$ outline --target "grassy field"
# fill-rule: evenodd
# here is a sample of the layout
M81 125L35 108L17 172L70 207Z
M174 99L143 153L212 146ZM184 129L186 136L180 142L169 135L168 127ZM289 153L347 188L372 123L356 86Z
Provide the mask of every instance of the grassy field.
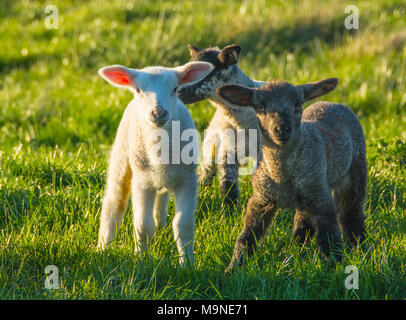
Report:
M404 0L342 2L338 1L175 1L128 0L112 1L23 1L1 0L0 8L0 299L406 299L406 6ZM230 214L222 209L220 193L217 184L199 189L199 205L196 215L195 267L183 270L179 264L170 226L157 235L150 255L135 256L130 209L127 214L116 241L105 253L95 251L108 156L117 126L132 94L110 86L97 75L97 68L118 63L136 68L151 65L176 66L188 61L188 42L202 47L238 44L242 47L240 66L251 78L264 80L278 78L297 84L337 76L340 81L337 89L323 98L349 105L360 118L366 134L369 178L366 208L368 236L365 248L347 252L341 264L331 266L319 256L315 242L303 248L292 242L293 214L288 210L279 214L255 256L233 275L224 275L223 270L229 261L234 242L241 228L245 205L252 192L249 176L241 180L242 212ZM207 101L189 107L197 127L203 132L215 110ZM345 6L355 4L360 13L359 30L347 30L344 26ZM45 290L45 269L46 265L56 265L59 270L59 290ZM347 290L344 285L346 265L355 265L359 270L359 290ZM45 6L55 4L59 11L59 29L45 29ZM170 201L170 222L175 207Z

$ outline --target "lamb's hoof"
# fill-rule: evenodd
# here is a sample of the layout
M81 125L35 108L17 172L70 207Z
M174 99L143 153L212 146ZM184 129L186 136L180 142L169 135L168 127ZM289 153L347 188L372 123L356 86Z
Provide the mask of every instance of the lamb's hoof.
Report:
M202 186L210 186L212 184L214 177L206 176L200 176L199 174L198 180L198 184Z
M346 247L347 250L351 250L355 248L359 248L363 250L366 250L365 240L366 238L366 232L364 228L362 230L357 232L358 233L351 233L350 235L346 234L344 236Z
M107 246L104 242L100 241L99 241L96 247L96 252L101 252L105 251L105 250Z
M230 264L224 271L225 274L230 275L234 273L235 271L235 265L234 263L230 263Z
M296 243L301 247L302 247L305 245L309 245L311 240L314 233L314 231L310 228L299 228L295 230L294 231L293 238Z
M341 242L340 242L324 241L326 242L319 243L321 250L321 252L326 259L326 260L330 261L334 263L338 263L342 262L343 256L343 248Z

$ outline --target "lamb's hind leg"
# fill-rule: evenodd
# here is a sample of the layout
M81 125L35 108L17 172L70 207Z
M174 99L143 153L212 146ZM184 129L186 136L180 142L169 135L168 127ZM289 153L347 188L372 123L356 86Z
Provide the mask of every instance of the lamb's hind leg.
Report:
M352 165L348 174L347 183L342 186L336 193L339 213L339 223L345 239L350 245L355 245L358 243L362 243L365 239L365 218L363 206L366 193L367 177L367 169L365 157L360 156Z
M127 158L122 156L120 148L117 146L113 147L107 179L107 185L105 195L103 199L98 242L98 249L104 249L106 245L110 243L121 224L125 212L127 208L128 200L130 189L132 172Z

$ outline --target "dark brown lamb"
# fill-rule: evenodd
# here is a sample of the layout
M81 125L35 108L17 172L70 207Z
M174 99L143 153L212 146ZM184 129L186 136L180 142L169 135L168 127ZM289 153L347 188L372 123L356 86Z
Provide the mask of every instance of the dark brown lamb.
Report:
M332 251L336 258L340 260L341 244L341 232L351 245L365 240L365 234L363 205L366 191L367 174L366 157L366 146L363 130L357 117L347 106L329 102L316 102L302 111L302 105L305 101L321 96L334 89L338 80L334 78L321 81L295 86L283 81L273 81L258 89L234 85L223 86L218 91L219 96L234 105L245 107L252 106L256 112L262 133L262 159L252 179L253 194L248 203L244 220L244 226L236 242L232 259L226 271L232 271L235 266L242 264L244 252L251 254L262 237L278 209L287 208L297 209L294 220L294 235L302 243L316 232L316 240L324 254L328 254Z

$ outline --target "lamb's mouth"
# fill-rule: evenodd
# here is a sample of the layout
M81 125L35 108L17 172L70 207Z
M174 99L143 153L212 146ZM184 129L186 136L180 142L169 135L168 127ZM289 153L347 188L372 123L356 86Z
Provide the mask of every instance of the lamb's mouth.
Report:
M278 145L283 146L289 143L290 139L291 138L283 139L273 138L272 141L273 139L274 143Z
M164 120L154 121L148 120L148 122L152 127L157 128L161 128L165 126L169 121L170 120Z
M268 140L271 142L269 143L279 146L284 146L288 144L291 139L291 137L285 138L286 139L280 138L279 138L271 134L268 130L264 129L264 128L261 123L259 125L262 132L263 137Z

